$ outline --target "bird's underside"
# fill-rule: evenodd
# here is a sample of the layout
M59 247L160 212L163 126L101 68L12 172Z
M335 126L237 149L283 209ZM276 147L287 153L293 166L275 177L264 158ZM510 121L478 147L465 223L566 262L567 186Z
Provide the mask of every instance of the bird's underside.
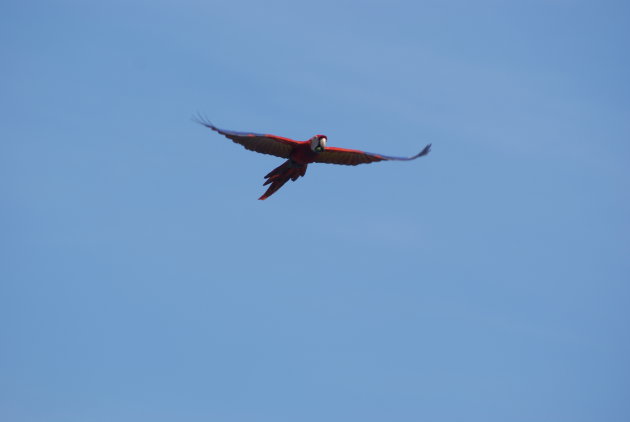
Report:
M327 137L323 135L316 135L306 141L299 141L274 135L231 131L218 128L202 116L198 116L194 120L204 126L224 136L247 149L256 152L275 156L287 159L284 163L273 170L265 176L266 181L263 186L270 185L268 189L259 199L264 200L281 188L289 180L294 181L305 175L309 163L322 163L354 166L360 164L367 164L380 161L410 161L426 155L430 152L431 144L426 145L422 151L412 157L394 157L357 150L332 147L326 147Z

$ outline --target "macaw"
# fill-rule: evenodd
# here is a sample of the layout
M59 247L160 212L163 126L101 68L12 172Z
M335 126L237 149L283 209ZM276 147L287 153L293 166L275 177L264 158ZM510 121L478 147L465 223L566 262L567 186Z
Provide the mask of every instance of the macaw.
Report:
M267 174L263 186L270 184L269 188L258 200L264 200L273 194L289 180L295 181L300 177L305 175L309 163L324 163L346 165L356 165L388 160L409 161L426 155L430 152L431 144L426 145L422 151L412 157L395 157L361 151L327 146L327 136L318 134L305 141L298 141L274 135L231 131L218 128L205 118L200 116L193 119L198 123L222 135L249 150L264 154L270 154L288 160Z

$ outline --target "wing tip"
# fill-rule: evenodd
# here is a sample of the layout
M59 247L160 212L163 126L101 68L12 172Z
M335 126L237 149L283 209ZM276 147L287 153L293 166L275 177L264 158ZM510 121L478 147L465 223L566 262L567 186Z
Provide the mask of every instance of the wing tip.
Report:
M192 120L194 122L211 129L218 132L218 128L212 124L212 123L206 116L199 112L197 112L196 115L193 115Z
M430 153L432 144L427 144L418 154L408 157L399 157L387 156L375 154L370 154L372 155L379 158L379 160L390 160L407 161L414 160L420 157L428 155Z
M418 158L429 154L430 153L432 144L430 143L425 146L422 151L412 158Z

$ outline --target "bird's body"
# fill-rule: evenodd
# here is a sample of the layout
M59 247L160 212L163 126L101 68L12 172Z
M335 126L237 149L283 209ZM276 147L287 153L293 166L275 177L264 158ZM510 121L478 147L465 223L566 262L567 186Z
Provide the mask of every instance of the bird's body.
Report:
M370 153L358 150L330 147L326 147L327 139L326 135L316 135L306 141L298 141L273 135L231 131L220 129L208 121L202 118L195 118L197 122L213 130L252 151L277 156L288 160L273 170L265 176L266 181L263 185L270 185L268 189L259 199L264 200L281 188L289 180L294 181L305 175L309 163L323 163L347 165L355 165L381 161L395 160L402 161L412 160L425 155L429 153L431 145L427 145L421 152L411 157L393 157Z

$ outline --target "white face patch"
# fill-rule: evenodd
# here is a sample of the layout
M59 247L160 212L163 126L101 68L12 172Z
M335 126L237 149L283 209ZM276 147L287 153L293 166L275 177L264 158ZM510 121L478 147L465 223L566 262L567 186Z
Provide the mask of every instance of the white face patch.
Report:
M316 136L310 139L311 149L316 152L320 152L324 150L326 143L327 139L324 137L320 137Z

